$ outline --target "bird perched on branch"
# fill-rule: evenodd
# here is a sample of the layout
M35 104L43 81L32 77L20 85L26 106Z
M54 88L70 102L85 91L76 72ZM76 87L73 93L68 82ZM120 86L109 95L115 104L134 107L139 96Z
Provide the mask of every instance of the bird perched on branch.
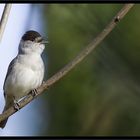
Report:
M4 88L5 106L3 112L5 111L12 106L14 106L16 110L17 108L18 110L18 100L26 96L31 90L35 95L36 90L35 89L41 85L44 77L44 73L45 69L44 67L44 63L41 56L45 47L45 43L47 43L39 33L35 31L31 30L29 31L28 31L23 35L19 45L19 48L17 56L13 59L9 65L6 77L4 83L3 90ZM7 117L6 119L1 122L0 123L0 127L3 128L4 128L8 119Z

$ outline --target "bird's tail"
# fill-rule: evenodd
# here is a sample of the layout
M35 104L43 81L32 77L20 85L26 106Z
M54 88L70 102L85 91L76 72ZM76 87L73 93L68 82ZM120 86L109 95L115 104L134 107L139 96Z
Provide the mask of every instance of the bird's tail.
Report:
M8 118L7 118L1 122L0 123L0 128L2 128L2 130L5 126L8 120Z
M2 113L6 111L8 109L13 105L14 105L14 103L13 99L9 98L11 99L6 100L6 104ZM9 117L4 120L0 122L0 128L2 128L2 130L5 126L7 122Z

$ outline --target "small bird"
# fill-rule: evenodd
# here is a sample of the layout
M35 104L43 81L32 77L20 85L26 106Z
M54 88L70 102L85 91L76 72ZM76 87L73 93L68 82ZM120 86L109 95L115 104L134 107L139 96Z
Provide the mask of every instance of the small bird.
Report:
M4 90L5 106L3 112L7 110L10 107L16 105L17 102L18 104L18 100L25 96L31 91L33 91L42 84L44 76L45 68L44 63L41 56L45 48L45 43L47 43L39 33L35 31L31 30L29 30L23 35L19 44L19 48L17 56L13 59L9 65L3 88ZM1 122L0 123L0 127L3 128L4 128L7 122L8 118L7 118Z

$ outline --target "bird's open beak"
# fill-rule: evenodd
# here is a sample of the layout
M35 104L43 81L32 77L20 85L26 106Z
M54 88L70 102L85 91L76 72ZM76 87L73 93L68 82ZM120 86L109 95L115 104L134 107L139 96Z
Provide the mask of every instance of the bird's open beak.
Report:
M41 44L48 44L50 42L48 41L43 39L41 42Z

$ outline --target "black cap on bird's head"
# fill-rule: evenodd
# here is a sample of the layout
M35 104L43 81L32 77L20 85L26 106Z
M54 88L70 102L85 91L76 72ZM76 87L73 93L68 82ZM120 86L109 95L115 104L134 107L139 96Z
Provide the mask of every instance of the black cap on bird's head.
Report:
M37 32L32 30L27 31L22 37L22 40L27 41L28 40L33 41L37 38L42 36Z
M27 31L22 37L22 40L25 41L29 41L27 40L32 41L39 43L43 43L44 44L49 42L47 41L45 41L43 37L36 31L32 30Z

